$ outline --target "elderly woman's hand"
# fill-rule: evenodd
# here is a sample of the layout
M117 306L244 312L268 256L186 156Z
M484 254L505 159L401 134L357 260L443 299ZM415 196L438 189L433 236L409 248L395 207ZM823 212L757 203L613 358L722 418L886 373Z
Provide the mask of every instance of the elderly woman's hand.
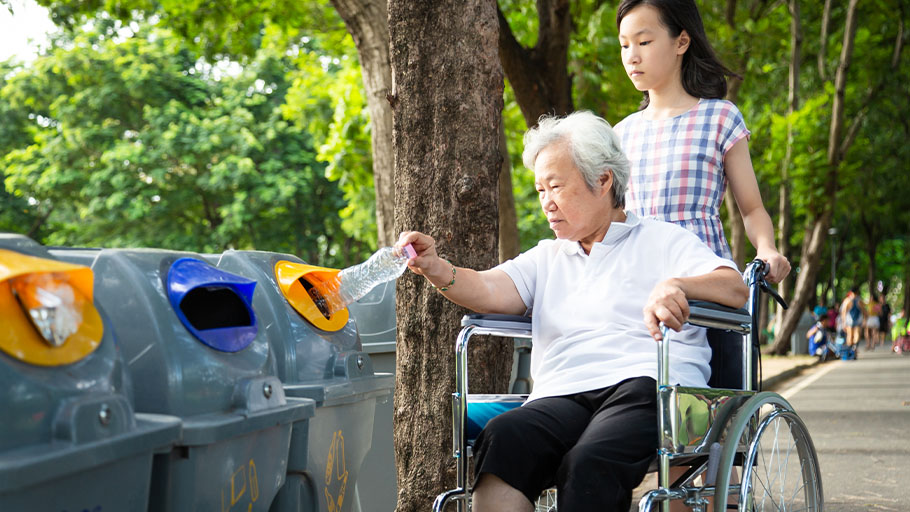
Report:
M415 257L409 259L408 264L409 269L418 275L429 276L436 267L445 262L437 255L435 247L435 240L431 237L425 234L415 231L407 231L401 233L395 247L400 250L410 243L416 253Z
M652 337L656 340L660 340L662 336L659 325L662 321L668 327L674 330L679 331L687 320L689 313L688 300L677 279L670 279L658 283L652 291L643 311L645 324Z

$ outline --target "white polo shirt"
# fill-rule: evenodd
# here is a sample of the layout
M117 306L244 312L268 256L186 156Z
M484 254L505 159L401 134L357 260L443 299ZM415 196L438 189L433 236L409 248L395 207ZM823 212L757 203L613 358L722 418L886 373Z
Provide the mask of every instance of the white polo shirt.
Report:
M529 400L578 393L610 386L629 378L644 376L657 377L657 344L644 326L643 309L654 286L667 278L703 275L721 267L737 268L732 261L718 257L692 233L676 225L650 218L642 219L627 211L626 223L612 223L603 241L594 245L586 255L579 243L567 240L548 240L497 267L510 276L526 306L533 311L533 344L531 370L534 386ZM681 333L671 332L670 381L682 385L706 387L710 372L709 364L711 353L703 329L687 325Z

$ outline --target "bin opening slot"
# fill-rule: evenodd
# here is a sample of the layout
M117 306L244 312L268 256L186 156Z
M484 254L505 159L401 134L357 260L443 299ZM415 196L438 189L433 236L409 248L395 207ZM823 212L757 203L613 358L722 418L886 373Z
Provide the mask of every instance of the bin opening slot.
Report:
M311 298L318 309L325 319L329 319L331 315L327 300L319 289L304 276L299 278L299 281Z
M196 330L203 330L249 326L253 323L247 306L243 299L232 288L221 286L200 286L189 291L181 301L179 306L186 318Z

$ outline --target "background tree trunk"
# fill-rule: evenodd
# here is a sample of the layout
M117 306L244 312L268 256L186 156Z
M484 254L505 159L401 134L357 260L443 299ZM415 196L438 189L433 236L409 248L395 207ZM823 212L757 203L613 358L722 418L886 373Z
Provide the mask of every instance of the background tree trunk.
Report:
M905 269L903 283L903 297L901 301L901 307L905 312L905 316L910 313L910 259L908 259L905 265Z
M790 196L790 170L794 138L792 119L789 118L787 128L787 145L784 160L781 167L781 180L779 188L778 237L778 249L782 255L790 260L796 266L791 254L790 239L792 228L792 212ZM788 116L799 110L799 83L802 33L799 0L789 0L788 6L791 17L790 30L790 59L788 89ZM777 288L779 293L784 300L789 300L790 296L791 276L787 275L779 284ZM775 304L777 308L777 317L782 317L785 309Z
M724 202L728 213L728 224L730 228L730 237L728 241L730 245L734 261L739 269L744 269L745 257L746 235L742 216L735 199L732 189L728 186L725 192Z
M570 4L569 0L538 0L538 39L534 48L525 48L516 40L503 13L497 9L500 32L498 43L500 59L505 73L508 78L528 127L536 126L538 118L544 114L564 115L573 112L572 85L568 67L568 50L572 27Z
M504 122L501 118L500 126L499 149L503 159L499 179L499 261L503 262L518 255L520 251L520 244L516 210L511 177L511 160L508 151Z
M497 202L502 155L499 148L503 79L497 52L498 26L495 0L389 0L389 14L393 91L393 136L396 195L395 224L398 229L417 229L435 237L439 251L458 265L486 269L498 263L498 221ZM406 274L397 283L397 374L394 404L394 440L399 491L397 512L427 511L436 495L453 484L450 405L454 382L454 343L463 309L449 302L414 274ZM476 392L494 384L503 390L507 384L512 342L477 340L472 344L486 364L475 367L470 379Z
M392 147L392 110L387 98L391 91L392 83L389 49L389 33L387 0L330 0L343 20L356 45L362 70L363 82L370 114L373 171L376 200L376 217L378 236L379 247L392 245L399 237L394 225L393 154Z
M857 25L856 14L857 0L850 0L847 10L842 49L835 78L835 93L832 108L832 115L829 133L828 162L828 174L825 190L826 201L821 202L820 211L813 224L810 236L805 238L800 262L800 269L793 298L785 315L780 315L777 320L776 338L772 351L777 354L785 354L790 346L790 338L808 302L810 296L814 296L814 289L827 234L833 215L833 206L838 190L838 171L849 144L851 137L843 138L844 124L845 96L848 72L852 56ZM853 123L858 123L861 119L855 119Z
M724 201L728 215L728 224L730 236L728 240L731 249L733 260L740 269L744 269L746 254L746 234L743 219L730 186L725 190ZM728 87L726 99L734 103L737 102L739 92L743 79L728 77ZM736 0L727 0L725 12L725 20L728 25L735 30L739 29L736 22ZM739 54L740 58L733 70L744 75L748 58L748 45L746 45L743 52ZM754 20L757 15L757 11L763 12L763 7L767 2L762 0L753 4L753 13L750 17Z
M828 33L831 17L831 0L825 0L823 10L820 32L818 59L817 63L819 76L823 80L828 80L826 58L828 37Z

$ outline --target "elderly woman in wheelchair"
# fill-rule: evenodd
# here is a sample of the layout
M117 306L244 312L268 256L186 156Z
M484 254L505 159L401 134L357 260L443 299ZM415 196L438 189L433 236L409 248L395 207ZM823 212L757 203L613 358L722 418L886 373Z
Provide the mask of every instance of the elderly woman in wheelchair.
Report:
M534 171L541 207L556 236L493 269L478 271L459 267L437 256L434 239L417 231L401 233L399 245L412 244L418 255L409 261L409 269L424 277L449 300L480 313L529 316L531 325L500 334L532 336L532 392L523 405L495 417L482 430L473 445L475 483L472 490L459 474L459 488L437 499L440 509L450 497L458 501L460 511L470 503L474 511L528 511L542 491L555 486L559 509L572 512L629 509L632 494L660 452L662 489L652 492L649 503L687 498L697 508L706 502L696 493L668 488L669 460L672 455L688 455L691 464L703 465L710 448L704 446L701 454L665 441L665 433L681 431L664 415L662 401L673 400L692 413L680 423L685 446L717 440L699 439L718 403L702 399L703 393L675 393L676 389L707 390L712 352L703 328L688 324L691 300L714 302L716 309L743 307L750 293L734 263L717 256L693 234L675 225L641 217L623 210L629 166L609 123L588 112L577 112L563 118L544 117L525 137L524 164ZM461 416L467 390L466 376L459 383L455 406ZM463 419L456 417L456 457L462 456ZM660 345L670 365L655 356ZM467 464L459 459L459 473L466 473ZM688 485L694 471L683 475L682 482ZM736 491L724 474L723 485Z

